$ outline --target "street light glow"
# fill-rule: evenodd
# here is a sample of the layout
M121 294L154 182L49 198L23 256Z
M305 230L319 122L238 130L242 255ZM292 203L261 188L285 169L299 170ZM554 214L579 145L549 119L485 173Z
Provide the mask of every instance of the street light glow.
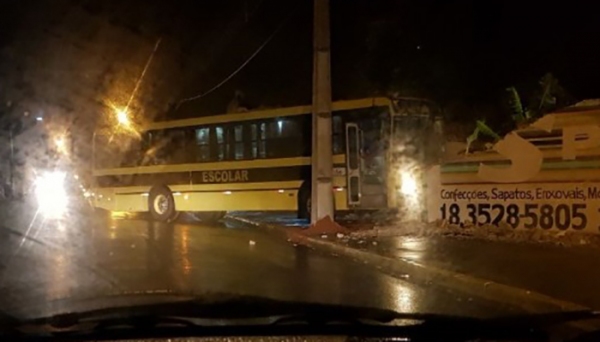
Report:
M35 181L35 194L37 198L39 209L47 218L56 219L63 217L66 211L68 204L68 198L64 183L65 179L65 173L63 172L53 171L55 172L45 172L38 176Z
M111 109L109 113L109 126L107 127L113 136L114 135L120 133L126 133L135 135L139 136L138 130L130 112L127 107L120 107L115 105L109 101L108 104L109 108ZM111 138L112 141L112 135Z
M55 141L57 148L62 149L66 146L66 143L63 137L58 137Z
M57 151L62 154L65 155L69 155L67 143L68 145L68 143L66 138L64 134L60 134L54 139L54 143Z
M116 116L118 124L121 125L125 127L129 127L131 123L129 119L129 117L127 111L123 109L116 109Z

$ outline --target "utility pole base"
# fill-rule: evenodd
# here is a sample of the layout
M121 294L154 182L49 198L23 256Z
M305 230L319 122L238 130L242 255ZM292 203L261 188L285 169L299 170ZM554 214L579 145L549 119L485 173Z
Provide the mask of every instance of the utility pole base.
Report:
M319 201L317 205L311 205L311 222L314 223L328 216L333 220L334 218L334 206L332 192L332 184L330 180L326 181L317 182L313 189L314 193Z

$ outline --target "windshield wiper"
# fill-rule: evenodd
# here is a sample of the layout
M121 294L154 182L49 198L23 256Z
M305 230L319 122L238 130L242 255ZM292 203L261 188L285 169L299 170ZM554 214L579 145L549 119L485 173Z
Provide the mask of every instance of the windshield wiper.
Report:
M390 310L347 306L288 302L251 297L234 297L226 300L192 300L163 304L107 309L60 315L30 321L20 327L21 335L10 334L12 338L17 337L22 339L32 336L39 340L43 336L64 339L106 339L208 336L285 336L336 335L370 337L406 337L412 340L442 341L462 341L474 339L506 339L546 341L548 335L541 329L577 320L598 318L599 314L592 311L582 311L546 314L513 316L490 319L480 319L446 315L401 313ZM39 327L46 327L41 334Z

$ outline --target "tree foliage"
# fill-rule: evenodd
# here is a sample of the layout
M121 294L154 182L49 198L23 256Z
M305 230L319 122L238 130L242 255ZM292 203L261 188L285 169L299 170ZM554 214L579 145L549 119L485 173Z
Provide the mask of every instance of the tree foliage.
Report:
M539 118L546 114L557 110L573 103L574 101L571 95L561 86L556 78L551 73L547 73L538 81L538 86L531 92L527 98L526 104L517 88L513 86L506 88L506 102L510 116L510 120L503 120L510 124L499 127L493 127L489 125L483 120L477 120L475 128L473 132L467 139L467 154L469 151L472 143L481 138L492 139L493 142L497 142L507 133L517 128L521 128L530 124Z

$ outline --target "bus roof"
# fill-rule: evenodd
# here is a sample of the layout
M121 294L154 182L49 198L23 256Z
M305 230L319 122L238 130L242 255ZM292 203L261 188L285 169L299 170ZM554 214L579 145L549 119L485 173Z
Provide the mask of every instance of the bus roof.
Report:
M312 112L312 105L299 106L278 108L216 115L176 120L155 122L147 125L144 129L146 131L191 126L203 125L232 122L253 120L307 114ZM332 102L332 111L346 110L351 109L366 108L376 106L388 106L392 103L390 99L383 97L373 97L369 98L338 101Z

